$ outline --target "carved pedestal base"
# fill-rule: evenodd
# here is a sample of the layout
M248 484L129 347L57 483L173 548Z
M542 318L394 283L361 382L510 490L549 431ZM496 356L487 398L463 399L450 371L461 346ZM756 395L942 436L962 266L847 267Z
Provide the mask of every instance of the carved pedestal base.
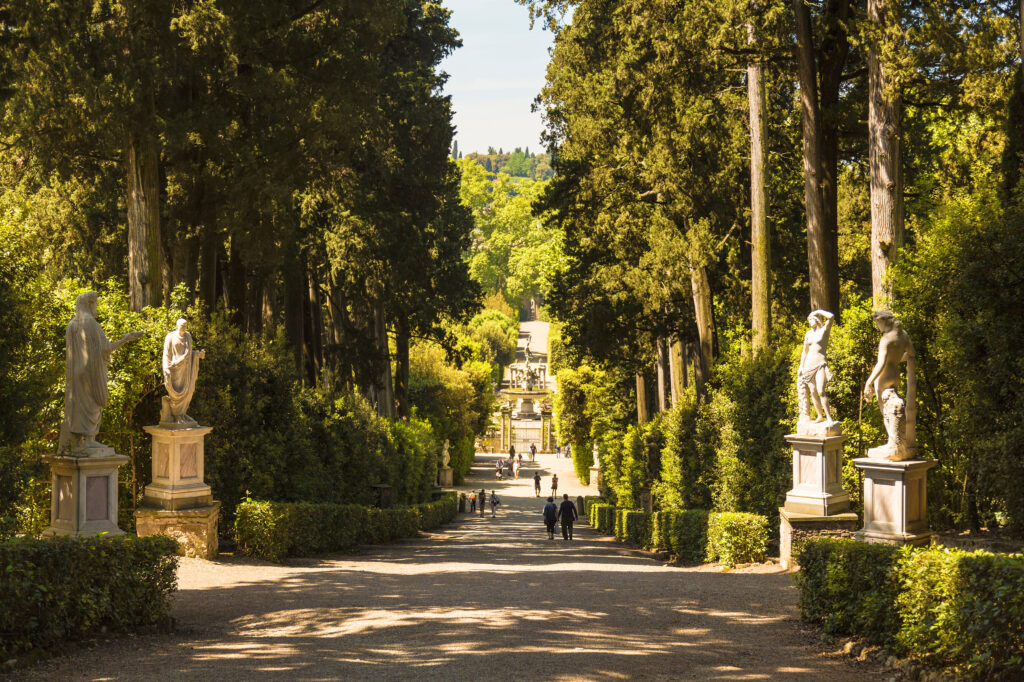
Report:
M153 437L152 462L152 482L145 487L144 506L151 508L173 510L210 506L213 502L211 489L204 481L204 436L212 431L212 427L201 426L178 428L163 426L147 426L143 428Z
M821 517L844 513L850 508L850 496L841 486L842 470L842 447L846 435L811 435L791 434L784 437L793 447L793 488L787 492L784 508L789 512Z
M589 472L590 470L590 486L594 486L600 490L603 484L602 471L599 467L595 466L591 466Z
M52 486L51 503L51 526L44 532L43 536L92 536L100 534L119 535L125 534L118 526L118 467L128 461L128 457L116 454L111 448L92 448L93 455L80 457L60 455L49 455L42 458L50 465Z
M452 487L454 484L453 469L450 467L441 467L438 473L439 487Z
M864 541L899 545L908 544L917 546L930 544L932 535L927 523L927 471L937 464L937 460L921 460L885 461L866 458L854 459L854 465L864 473L864 526L855 536Z
M784 507L779 509L780 513L780 564L785 570L794 567L793 550L798 543L809 538L822 536L853 538L859 524L858 514L852 512L840 513L828 516L807 515L788 511Z
M141 507L135 513L137 533L140 537L162 534L178 541L178 553L183 556L207 559L215 559L218 553L218 524L220 503L215 501L212 505L182 510L167 510Z

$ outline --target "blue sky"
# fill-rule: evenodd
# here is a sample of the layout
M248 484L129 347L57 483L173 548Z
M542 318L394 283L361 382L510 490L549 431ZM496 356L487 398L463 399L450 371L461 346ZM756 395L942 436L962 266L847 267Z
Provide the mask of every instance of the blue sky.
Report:
M538 137L544 126L540 116L530 111L533 100L543 87L546 66L549 58L547 50L552 45L552 35L538 26L530 31L527 9L510 0L445 0L445 6L452 11L451 25L461 34L463 46L441 64L441 68L451 76L444 91L452 96L457 143L464 154L473 151L485 153L489 145L507 152L516 147L529 147L532 152L543 151Z

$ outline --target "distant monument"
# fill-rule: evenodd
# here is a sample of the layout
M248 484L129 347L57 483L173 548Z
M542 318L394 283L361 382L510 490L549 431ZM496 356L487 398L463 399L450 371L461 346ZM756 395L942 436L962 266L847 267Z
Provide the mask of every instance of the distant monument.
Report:
M214 500L210 486L205 483L205 436L212 431L212 427L199 425L187 412L195 392L200 360L205 357L205 350L196 350L185 319L178 319L175 329L165 335L162 359L162 372L167 395L162 398L159 425L143 427L152 437L152 482L146 486L143 505L135 512L138 536L165 534L178 540L180 553L203 558L215 558L218 550L217 528L220 503Z
M878 543L921 545L930 543L932 535L927 522L927 471L937 464L937 460L916 459L916 355L911 339L895 316L889 311L873 312L874 325L882 333L876 363L864 386L863 395L868 399L877 396L888 438L886 444L868 449L866 458L854 459L854 465L864 473L864 527L856 534L859 539ZM905 362L907 367L906 401L898 393L901 377L900 365Z
M107 369L112 353L127 343L137 340L143 336L143 332L130 332L111 344L97 320L98 293L86 292L77 297L76 310L66 329L66 377L64 417L60 432L58 454L43 456L51 470L51 524L43 535L89 536L103 533L113 535L124 534L118 527L118 467L129 459L97 441L103 410L109 399Z
M441 455L442 465L439 469L438 474L438 482L440 487L450 487L454 485L453 469L449 465L450 461L449 446L449 441L447 438L444 442Z

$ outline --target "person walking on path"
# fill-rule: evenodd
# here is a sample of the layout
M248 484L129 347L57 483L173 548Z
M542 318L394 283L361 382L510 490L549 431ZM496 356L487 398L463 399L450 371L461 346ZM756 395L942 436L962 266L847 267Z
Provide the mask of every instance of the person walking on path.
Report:
M475 513L476 509L476 496L475 492L470 492L470 513Z
M571 444L567 444L565 448L565 457L567 458L571 458Z
M517 479L519 478L520 466L521 466L520 461L516 460L513 466L514 473L514 477Z
M530 448L530 453L531 461L534 461L536 456L537 450L535 443L531 443Z
M558 510L553 500L555 498L549 497L543 509L543 516L549 540L553 540L555 527L558 515Z
M551 494L553 497L557 497L558 479L557 474L553 474L552 478L551 487Z
M490 502L492 513L492 518L496 517L496 507L501 503L500 498L496 495L496 490L492 490L490 498Z
M535 472L534 481L535 492L535 496L539 498L541 493L541 477L539 471Z
M514 458L516 454L514 444L511 444L509 450L509 456L510 458Z
M561 523L562 536L564 540L573 540L573 523L578 517L577 511L573 502L569 500L568 494L563 494L563 501L560 506L557 515Z
M486 501L486 493L484 488L482 488L478 497L479 503L479 509L481 517L484 517L485 513Z

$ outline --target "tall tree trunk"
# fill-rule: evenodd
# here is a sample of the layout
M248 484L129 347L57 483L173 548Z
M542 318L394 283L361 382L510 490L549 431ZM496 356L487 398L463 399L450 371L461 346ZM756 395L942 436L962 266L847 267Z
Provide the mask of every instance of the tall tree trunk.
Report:
M822 308L835 311L836 307L829 299L828 242L824 221L822 187L823 176L822 132L817 82L817 73L810 12L805 0L793 0L793 7L796 20L796 54L800 86L804 179L810 297L812 309Z
M162 252L160 230L159 191L159 149L157 136L147 131L130 130L125 150L125 164L127 175L127 213L128 231L129 297L131 309L140 312L144 306L157 306L162 304Z
M232 322L240 328L244 326L247 297L246 292L246 270L238 249L232 244L227 264L226 303L230 313Z
M888 268L898 258L898 251L904 240L904 220L900 141L901 127L901 100L880 58L881 45L873 41L869 44L868 55L869 110L868 116L870 177L872 293L876 309L888 307L891 303L891 286L885 279ZM894 14L894 8L889 4L893 0L868 0L868 17L880 35Z
M310 363L316 382L319 378L324 366L323 357L323 328L322 305L319 284L315 274L312 270L307 273L308 291L308 329L307 334L308 354L310 358Z
M396 355L395 392L397 417L404 420L408 419L410 415L409 404L409 350L410 332L408 322L401 318L396 324Z
M698 394L703 395L713 361L713 338L714 330L712 312L712 304L710 287L705 266L691 268L691 284L699 342L695 372L695 377Z
M649 416L647 398L646 382L643 371L638 370L635 377L636 384L637 424L642 426L649 421Z
M685 388L686 361L683 342L678 339L672 339L669 350L670 384L672 405L676 406L681 399Z
M276 327L278 323L278 307L277 288L274 284L272 276L265 276L261 285L263 291L261 300L262 328L265 335L272 336L276 333Z
M303 353L306 349L305 334L305 316L304 311L306 306L307 288L304 270L297 247L293 244L286 248L283 266L284 290L285 328L287 339L292 347L295 358L296 368L303 372L307 364Z
M666 343L664 338L658 338L656 342L657 358L657 389L658 409L660 413L667 409L666 400L666 393L665 389L668 360L667 355Z
M378 381L377 402L378 415L394 419L394 397L391 370L390 352L384 303L379 301L374 308L374 322L375 336L382 359Z
M759 62L751 61L747 67L747 77L751 156L750 166L751 178L751 307L752 341L755 352L766 346L770 330L770 290L769 286L770 246L766 214L765 161L765 100L762 67ZM748 43L753 46L756 42L753 25L747 23Z

